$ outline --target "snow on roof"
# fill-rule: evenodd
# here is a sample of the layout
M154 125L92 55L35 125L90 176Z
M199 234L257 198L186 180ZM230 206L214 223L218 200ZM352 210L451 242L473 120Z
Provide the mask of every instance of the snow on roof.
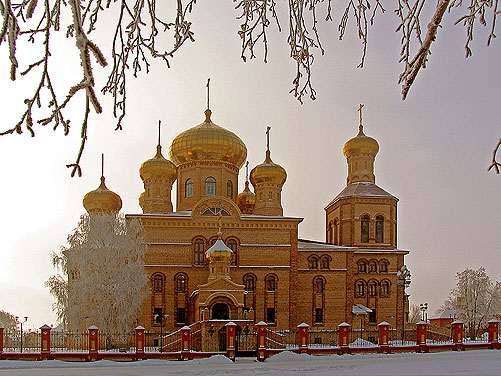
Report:
M373 310L361 304L354 304L352 308L352 313L355 314L365 314L373 312L371 311Z
M358 182L350 184L345 188L327 205L325 209L326 209L335 203L341 198L346 197L388 197L393 198L398 201L398 198L397 198L381 188L375 184L371 182Z
M345 250L347 249L351 249L355 250L356 248L357 247L341 246L327 243L323 242L310 240L302 239L298 239L298 250L307 249L341 249Z
M431 318L432 319L450 319L455 317L457 313L457 311L452 309L447 309L449 310L444 310L442 313Z

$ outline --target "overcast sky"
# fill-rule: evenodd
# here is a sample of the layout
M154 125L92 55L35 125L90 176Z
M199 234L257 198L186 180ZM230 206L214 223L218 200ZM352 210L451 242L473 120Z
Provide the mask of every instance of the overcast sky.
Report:
M454 286L454 274L466 268L485 266L492 279L499 279L501 267L501 176L487 172L493 149L501 133L499 118L500 41L486 49L486 33L477 34L473 44L473 57L464 60L465 30L452 25L458 13L446 14L445 27L441 29L427 68L420 73L406 101L402 102L397 78L402 68L398 63L400 47L392 3L371 30L365 68L357 69L362 49L352 26L345 41L338 41L337 23L321 23L320 31L326 55L315 54L313 80L318 99L300 104L289 93L296 66L289 58L285 32L270 31L268 64L262 63L262 56L245 64L240 57L239 22L232 2L201 2L194 7L193 17L196 42L185 45L172 60L170 70L155 62L149 74L128 81L128 107L123 131L116 132L110 109L111 98L99 96L106 113L91 116L88 141L82 161L83 178L71 178L65 165L74 161L79 147L80 106L85 99L80 96L68 111L74 118L69 136L64 137L61 130L36 127L36 138L26 134L0 137L2 176L0 188L0 308L19 316L29 316L28 327L56 323L51 309L52 299L43 284L54 271L50 264L50 251L57 251L84 212L83 195L99 185L101 152L105 153L106 185L122 197L124 213L140 213L138 198L143 189L138 172L140 165L155 154L158 119L162 120L162 142L165 157L174 136L203 121L206 104L205 80L210 76L212 120L237 134L246 144L251 168L264 161L266 125L271 126L271 158L287 170L288 177L283 189L284 215L304 218L299 230L300 238L325 241L325 207L346 185L347 164L342 152L344 142L357 134L359 104L364 103L364 132L379 142L380 150L375 163L376 184L398 197L398 247L411 251L404 261L413 274L409 291L412 304L428 302L432 316ZM15 125L24 110L23 99L32 93L34 78L16 87L9 81L8 53L4 43L0 49L1 130ZM61 55L52 69L62 94L81 79L74 43L62 40L51 43ZM95 38L110 60L109 30L102 30ZM98 89L104 85L107 72L94 65ZM31 47L27 54L18 56L22 65L39 52ZM283 29L288 30L284 4L279 2ZM239 191L243 189L246 172L241 169ZM335 9L335 19L339 19L342 10Z

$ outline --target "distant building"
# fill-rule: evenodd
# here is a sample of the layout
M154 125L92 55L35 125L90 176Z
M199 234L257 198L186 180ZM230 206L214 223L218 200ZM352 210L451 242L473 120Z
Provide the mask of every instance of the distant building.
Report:
M457 319L457 314L456 310L448 309L450 310L445 310L441 313L440 314L429 319L429 323L436 326L443 327L449 327L452 323L454 321Z
M397 198L375 184L374 159L380 148L376 140L364 134L361 122L358 135L346 142L343 150L348 163L347 186L326 207L326 242L298 239L298 227L303 218L283 216L281 193L287 177L286 169L272 161L268 140L264 161L253 168L242 192L238 194L238 175L246 161L247 149L243 141L232 132L213 123L209 109L202 123L179 134L171 143L169 161L162 156L160 141L155 156L142 164L139 172L145 188L138 201L144 213L126 215L141 221L148 249L143 263L150 280L149 293L137 322L149 330L156 330L165 316L165 331L200 321L222 323L231 320L242 326L263 320L276 329L294 328L303 322L315 327L334 327L343 322L351 323L355 327L371 328L384 320L394 327L400 327L407 314L407 298L397 276L408 251L397 249ZM121 199L103 185L83 202L88 212L117 211L121 209ZM318 182L304 182L304 199L307 198L309 184L320 184L327 171L318 171ZM171 203L171 188L175 181L177 185L176 211Z

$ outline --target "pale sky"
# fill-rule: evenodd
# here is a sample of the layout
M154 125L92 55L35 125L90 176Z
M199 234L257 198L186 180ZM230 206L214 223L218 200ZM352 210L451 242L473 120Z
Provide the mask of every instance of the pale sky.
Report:
M206 79L211 77L211 105L213 121L237 134L247 145L250 169L264 160L266 126L271 126L271 158L287 170L288 177L283 189L284 215L304 218L298 231L301 238L325 241L325 207L346 185L347 164L342 152L344 142L357 134L359 104L364 103L364 132L379 142L380 150L375 163L376 184L398 197L398 247L411 251L404 261L413 274L409 291L412 304L429 302L431 317L454 286L455 272L484 265L492 279L500 279L501 261L501 176L487 172L493 149L501 135L499 119L499 100L501 47L497 39L489 49L485 47L487 34L480 30L473 43L473 57L464 60L465 31L452 25L458 14L447 15L426 69L421 71L405 103L401 100L398 76L402 68L398 63L400 47L392 3L371 31L365 68L357 69L362 49L352 26L345 41L338 41L337 24L321 22L320 32L326 55L315 54L313 82L317 92L317 101L306 99L303 106L288 93L295 74L295 63L290 60L286 42L288 26L284 3L280 2L282 34L270 27L268 64L263 64L261 49L257 59L244 63L240 57L239 21L230 1L216 5L202 2L196 4L192 18L196 42L186 44L172 60L170 70L160 63L152 64L151 73L128 81L128 108L123 131L116 132L109 97L99 97L105 109L104 115L91 115L89 137L82 161L83 178L72 178L65 164L74 162L79 146L80 106L85 101L81 95L66 113L73 116L70 136L64 137L61 129L35 127L36 137L32 138L27 134L0 137L0 154L3 178L0 187L0 308L18 316L29 316L28 327L56 324L51 308L52 299L43 284L54 271L50 264L50 253L62 245L84 211L82 200L84 195L99 185L101 153L105 152L105 173L107 186L122 197L124 213L140 213L138 198L143 189L138 172L140 164L155 155L158 119L162 120L162 142L165 157L174 137L179 133L202 122L206 105ZM12 127L24 111L23 100L36 82L34 77L19 86L9 81L8 52L4 44L0 47L1 130ZM52 69L63 97L69 87L80 80L79 63L74 42L61 40L52 43L60 54ZM93 36L110 60L110 29ZM98 90L104 85L107 71L94 64ZM38 52L32 47L25 55L18 56L23 66ZM239 191L243 189L246 172L241 169ZM335 8L334 19L339 20L342 11Z

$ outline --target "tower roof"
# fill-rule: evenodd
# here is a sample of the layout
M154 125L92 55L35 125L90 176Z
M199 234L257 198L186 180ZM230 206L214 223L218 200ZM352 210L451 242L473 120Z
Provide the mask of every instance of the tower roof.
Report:
M356 137L353 138L346 142L343 149L343 152L346 158L348 158L355 154L370 154L374 156L378 153L379 149L379 145L377 141L373 138L365 135L363 131L363 127L361 124L359 127L359 132Z
M260 183L271 183L276 184L281 186L285 183L287 176L286 170L278 164L274 163L271 159L271 154L269 146L269 132L271 128L267 126L267 145L266 156L264 162L260 164L253 169L250 174L250 180L253 186Z
M211 117L212 112L209 109L205 111L206 118L204 122L179 134L173 141L169 152L171 160L177 165L194 161L213 160L225 162L232 164L239 168L243 166L247 156L247 148L241 139L232 132L212 122Z
M121 209L122 205L122 201L119 195L108 189L105 184L105 180L104 176L101 176L101 183L97 189L87 193L84 197L83 201L83 205L86 210L90 213L96 213L103 212L108 213L113 212L117 212Z

